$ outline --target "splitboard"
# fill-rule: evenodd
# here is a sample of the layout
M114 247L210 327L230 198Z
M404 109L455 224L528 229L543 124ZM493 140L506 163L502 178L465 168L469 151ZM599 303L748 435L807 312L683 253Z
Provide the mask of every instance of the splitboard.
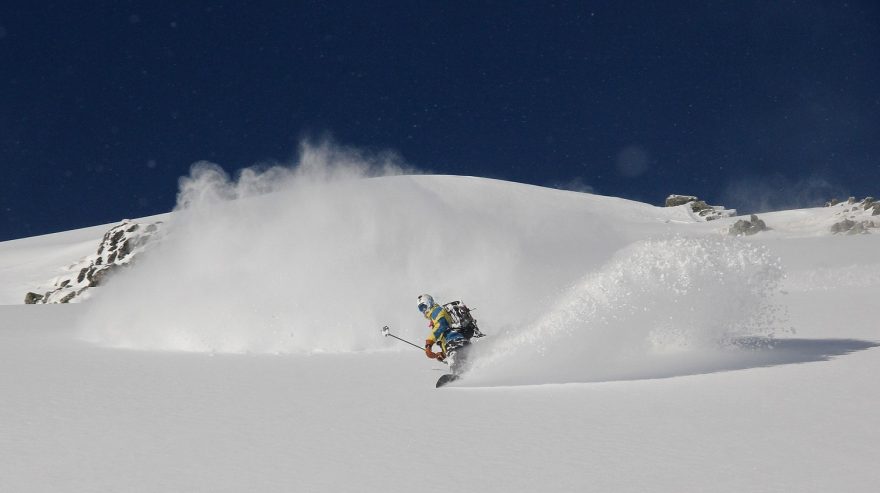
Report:
M458 379L459 377L453 374L443 374L438 380L436 384L436 388L439 388L449 383Z

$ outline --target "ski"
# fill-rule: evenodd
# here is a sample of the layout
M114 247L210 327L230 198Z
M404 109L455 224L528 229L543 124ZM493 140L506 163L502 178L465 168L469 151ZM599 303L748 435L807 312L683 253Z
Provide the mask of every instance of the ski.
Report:
M438 380L436 384L436 389L460 378L456 375L452 374L443 374Z

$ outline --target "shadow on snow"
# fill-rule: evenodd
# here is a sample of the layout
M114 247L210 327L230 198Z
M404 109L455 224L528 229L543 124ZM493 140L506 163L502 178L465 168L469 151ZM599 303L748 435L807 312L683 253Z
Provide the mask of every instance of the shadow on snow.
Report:
M727 347L713 351L688 351L672 354L650 355L637 361L621 361L599 368L575 372L562 370L545 373L510 375L506 378L475 378L470 382L464 381L453 386L489 387L573 383L593 383L621 381L660 379L768 367L827 361L842 356L880 346L878 342L855 339L790 339L744 338L732 341Z

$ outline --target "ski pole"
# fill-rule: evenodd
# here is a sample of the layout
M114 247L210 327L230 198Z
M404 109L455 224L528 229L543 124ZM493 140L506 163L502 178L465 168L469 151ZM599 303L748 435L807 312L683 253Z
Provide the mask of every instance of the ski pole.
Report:
M424 348L417 345L411 342L401 338L395 335L390 333L390 330L388 326L384 326L382 330L383 335L387 337L389 336L415 347L421 351L424 351Z
M421 351L425 351L425 349L407 340L401 338L395 335L390 333L390 330L388 326L384 326L382 329L382 332L385 337L389 336L415 347ZM438 359L438 361L448 365L447 361Z

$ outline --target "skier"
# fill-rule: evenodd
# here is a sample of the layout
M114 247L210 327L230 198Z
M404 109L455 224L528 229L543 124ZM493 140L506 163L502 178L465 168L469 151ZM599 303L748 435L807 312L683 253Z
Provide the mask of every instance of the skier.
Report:
M430 332L426 340L425 349L426 357L447 362L453 375L457 377L464 371L466 365L467 353L470 343L461 333L451 327L452 320L444 307L435 303L433 298L426 293L418 297L418 309L429 321ZM435 354L432 350L434 344L439 344L440 352Z

